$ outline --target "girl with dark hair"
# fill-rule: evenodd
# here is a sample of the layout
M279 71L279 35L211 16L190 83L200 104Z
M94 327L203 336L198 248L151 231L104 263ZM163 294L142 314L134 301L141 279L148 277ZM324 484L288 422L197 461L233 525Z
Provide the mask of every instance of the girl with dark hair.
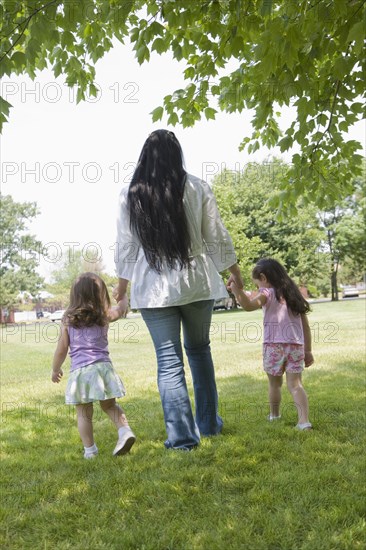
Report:
M213 193L207 183L187 173L184 168L182 150L174 133L159 129L150 134L143 147L129 187L121 191L118 224L116 266L119 282L117 296L119 300L126 296L128 282L131 281L131 307L140 310L154 343L158 366L158 382L168 438L165 443L166 448L190 450L199 444L200 435L208 436L221 433L223 422L218 413L218 401L214 370L210 347L209 332L214 300L229 296L219 273L229 268L238 287L243 286L231 238L221 220ZM184 346L192 374L196 411L194 420L185 380L181 334L182 325Z
M94 458L98 453L98 449L94 443L92 419L93 415L93 402L99 401L102 409L114 423L118 431L118 442L112 454L121 455L126 453L130 450L136 439L129 426L125 413L117 403L115 398L125 396L125 390L121 380L113 368L109 355L107 334L109 322L115 321L124 315L127 307L127 299L125 298L112 308L107 288L103 280L93 273L83 273L74 283L70 292L70 304L64 315L58 344L54 355L52 371L52 382L59 383L63 375L62 365L69 351L71 362L70 374L66 390L65 404L76 405L78 429L84 446L84 459Z
M312 428L308 418L308 401L306 393L302 385L301 376L304 366L309 367L314 361L311 349L311 332L306 314L310 312L310 306L300 292L295 282L291 279L282 265L274 259L266 258L258 261L252 272L253 281L259 290L259 295L252 299L230 278L228 282L228 287L245 311L252 311L262 307L264 311L264 327L263 364L269 380L269 391L270 413L267 419L271 421L280 419L281 386L284 372L286 372L287 386L293 398L298 411L298 418L297 429L302 430L308 430Z

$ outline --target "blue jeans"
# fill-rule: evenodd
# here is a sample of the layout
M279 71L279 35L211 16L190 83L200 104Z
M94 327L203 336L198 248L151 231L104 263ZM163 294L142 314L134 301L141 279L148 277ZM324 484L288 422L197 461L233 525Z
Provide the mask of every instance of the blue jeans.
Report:
M159 308L145 308L141 309L142 316L147 326L153 341L156 353L158 366L158 385L161 398L168 439L165 443L167 448L189 449L197 445L200 440L200 434L206 436L214 435L221 432L223 421L217 413L218 407L218 400L214 370L210 347L209 333L213 306L213 300L206 300L179 306ZM183 327L184 345L192 375L194 391L196 415L194 420L186 384L183 361L183 354L181 340L181 323Z

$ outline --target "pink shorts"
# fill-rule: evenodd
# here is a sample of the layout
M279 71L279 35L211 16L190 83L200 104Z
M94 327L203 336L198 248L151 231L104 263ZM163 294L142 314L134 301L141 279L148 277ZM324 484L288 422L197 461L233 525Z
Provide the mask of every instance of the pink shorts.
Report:
M282 376L284 372L293 373L301 373L304 368L304 346L300 344L272 343L265 343L263 346L263 366L266 373L275 376Z

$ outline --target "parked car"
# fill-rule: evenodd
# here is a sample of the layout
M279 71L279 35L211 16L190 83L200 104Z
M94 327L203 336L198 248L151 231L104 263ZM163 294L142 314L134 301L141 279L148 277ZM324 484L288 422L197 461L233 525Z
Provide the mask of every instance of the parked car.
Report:
M58 310L56 311L50 315L49 319L53 322L57 321L61 321L65 312L65 310Z
M221 298L223 299L215 300L213 309L215 310L224 309L228 310L232 308L232 299L230 298Z
M359 291L357 288L353 287L345 287L347 288L343 288L342 295L343 298L356 297L360 296L359 295Z

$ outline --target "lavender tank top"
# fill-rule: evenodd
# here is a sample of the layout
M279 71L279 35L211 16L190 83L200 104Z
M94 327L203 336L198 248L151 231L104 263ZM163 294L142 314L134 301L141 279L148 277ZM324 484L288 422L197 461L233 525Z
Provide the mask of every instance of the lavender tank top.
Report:
M69 353L71 360L71 366L70 371L85 367L96 362L111 362L110 360L108 348L108 325L104 326L96 326L77 328L68 325L68 330L70 343L69 348Z

